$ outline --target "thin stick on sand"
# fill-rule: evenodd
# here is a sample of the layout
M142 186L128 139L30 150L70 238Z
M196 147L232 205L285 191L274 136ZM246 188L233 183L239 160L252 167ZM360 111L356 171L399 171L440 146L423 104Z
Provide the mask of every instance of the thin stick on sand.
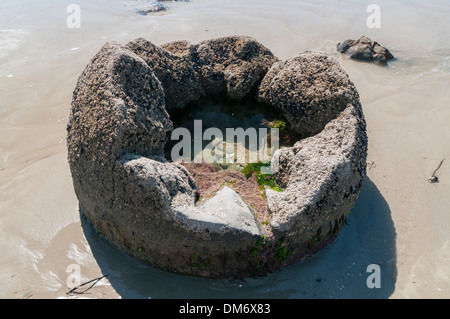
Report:
M443 159L438 166L434 171L432 175L428 178L429 182L434 183L432 182L436 182L438 181L438 177L436 176L435 175L438 170L441 166L444 160L445 159Z
M90 280L79 285L73 288L66 293L67 295L72 294L83 294L93 287L93 286L97 283L102 279L108 276L107 274L100 277ZM79 288L88 284L90 283L93 282L93 284L88 288L80 292L74 291L77 290Z

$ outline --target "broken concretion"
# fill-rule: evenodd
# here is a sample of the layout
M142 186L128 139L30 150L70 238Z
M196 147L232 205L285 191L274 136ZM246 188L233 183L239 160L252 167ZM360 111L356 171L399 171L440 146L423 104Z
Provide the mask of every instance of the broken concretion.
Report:
M279 60L264 46L253 38L242 36L232 36L191 44L183 40L158 46L144 39L137 39L125 45L114 42L107 42L92 59L80 76L74 91L67 132L68 158L80 211L109 242L129 255L158 268L177 273L212 278L243 278L266 273L308 257L334 239L358 197L366 171L367 141L365 122L357 90L335 58L323 53L306 51L286 61ZM275 180L283 188L280 192L266 188L264 194L269 214L267 224L261 225L252 208L227 184L207 201L197 203L196 192L198 187L189 170L179 163L164 158L164 148L173 128L168 109L182 110L186 104L199 98L219 95L232 100L255 99L279 110L303 138L290 147L277 150L272 159Z

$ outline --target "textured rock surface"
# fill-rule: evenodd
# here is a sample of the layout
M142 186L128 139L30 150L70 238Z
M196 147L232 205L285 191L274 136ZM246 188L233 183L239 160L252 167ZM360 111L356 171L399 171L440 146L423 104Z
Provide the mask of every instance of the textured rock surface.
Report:
M106 216L111 214L110 209L115 206L116 196L114 185L114 172L116 159L126 153L135 153L144 156L162 156L167 133L172 129L172 124L164 107L163 90L159 82L145 62L122 45L115 43L108 43L96 55L81 75L74 92L67 139L69 159L75 190L82 206L87 211L98 210L98 214Z
M291 148L278 150L272 161L279 166L275 176L278 182L284 189L283 193L270 190L266 190L266 194L271 220L272 231L279 236L283 234L295 234L291 239L293 250L300 250L307 245L311 237L318 241L321 237L333 234L341 225L350 211L358 196L362 181L365 175L367 144L365 136L365 124L360 115L361 111L359 105L350 105L335 119L326 125L323 131L316 135L299 141Z
M283 111L292 126L301 134L308 137L299 141L292 147L278 150L272 159L272 168L276 171L275 178L284 191L280 192L267 189L266 194L268 209L271 216L270 226L276 238L285 238L293 260L300 258L322 242L326 241L333 237L341 227L357 198L365 175L367 147L366 125L356 88L342 69L336 59L322 53L305 51L295 57L276 64L271 68L261 83L259 95L260 99L277 107Z
M346 53L349 58L360 61L373 62L376 64L383 66L387 65L387 61L394 59L394 57L390 51L375 41L374 41L364 36L357 40L353 40L349 39L344 41L337 44L337 50L342 53Z
M68 133L68 150L75 191L79 201L81 211L108 240L131 255L164 269L203 276L226 277L238 273L249 274L248 247L254 244L254 233L251 227L235 228L234 216L216 217L212 214L204 214L194 205L196 186L186 169L178 163L168 163L162 156L168 132L172 129L172 124L164 107L164 89L148 65L127 47L116 43L108 43L96 55L79 78L73 97Z
M229 97L236 99L240 99L248 95L255 86L263 77L272 64L278 60L267 48L253 39L248 37L228 37L215 40L206 41L202 42L196 46L196 54L195 58L199 63L205 89L209 92L214 94L225 91Z
M127 45L130 49L142 58L153 70L157 78L161 81L166 97L166 105L168 109L185 107L186 103L198 100L201 96L225 94L229 97L237 100L248 96L260 81L270 67L277 59L269 50L252 38L234 36L205 41L194 45L186 41L177 41L158 47L142 38L131 41Z
M81 75L74 91L67 138L69 164L81 211L107 240L127 253L154 266L179 273L216 278L244 277L264 273L301 260L333 239L358 195L364 175L367 143L364 118L356 89L335 60L320 53L304 52L294 58L281 62L259 43L249 37L228 37L203 42L195 45L180 41L158 47L143 39L134 40L126 45L107 43L93 58ZM173 125L167 112L168 107L179 108L203 95L225 94L234 99L256 97L258 90L260 99L284 112L293 126L307 138L299 141L292 147L277 151L271 163L278 168L275 176L283 192L266 189L269 225L263 227L242 197L229 187L222 187L209 199L197 202L198 186L185 165L168 162L162 155Z
M339 115L348 105L359 98L356 89L335 58L322 53L306 51L297 56L273 65L261 83L258 96L261 101L271 104L280 109L290 123L293 129L305 137L319 133L327 123Z
M236 36L232 36L204 41L198 44L192 45L184 41L178 41L164 45L163 47L177 55L186 57L194 63L199 71L202 84L207 95L227 94L231 99L241 99L249 95L263 77L272 64L278 60L267 48L250 37Z
M127 46L135 53L143 59L152 70L157 78L161 81L162 86L164 90L166 107L168 109L180 108L184 107L187 103L198 100L201 96L205 95L203 88L200 83L200 78L195 66L189 59L175 55L166 50L151 43L143 38L139 38L128 43Z

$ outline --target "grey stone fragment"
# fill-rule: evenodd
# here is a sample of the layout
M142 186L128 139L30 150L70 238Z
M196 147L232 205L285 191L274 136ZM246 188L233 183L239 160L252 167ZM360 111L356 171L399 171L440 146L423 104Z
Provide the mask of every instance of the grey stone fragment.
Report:
M230 227L231 227L245 231L258 236L260 232L255 220L255 216L251 212L248 206L236 192L227 186L225 186L216 193L217 194L197 208L205 215L210 215L217 218Z

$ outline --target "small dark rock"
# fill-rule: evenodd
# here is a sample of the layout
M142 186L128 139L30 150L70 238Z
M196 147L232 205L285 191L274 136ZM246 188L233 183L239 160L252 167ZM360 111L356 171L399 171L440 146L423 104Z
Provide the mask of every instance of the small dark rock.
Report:
M431 183L437 183L438 181L438 177L434 175L430 177L429 176L428 181Z
M141 15L147 15L159 12L166 11L166 7L160 3L158 1L158 3L146 6L140 9L136 9L136 13L140 14Z
M353 40L349 39L344 41L337 44L337 50L341 53L346 53L349 58L355 60L369 62L373 62L378 65L386 66L388 61L394 59L394 57L390 51L386 48L382 46L377 42L364 36L357 40Z

